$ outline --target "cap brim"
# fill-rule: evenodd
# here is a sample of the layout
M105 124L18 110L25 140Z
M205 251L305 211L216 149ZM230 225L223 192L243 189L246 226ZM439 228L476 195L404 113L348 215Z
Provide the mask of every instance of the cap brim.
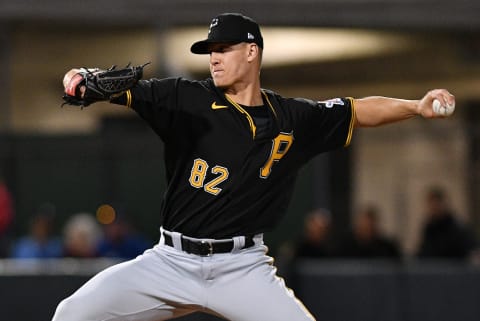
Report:
M234 40L216 40L207 39L200 41L196 42L192 45L190 49L192 53L197 54L210 54L210 51L209 46L212 44L221 43L232 44L236 44L241 42L242 41Z
M212 42L207 39L205 40L199 41L194 43L191 47L190 49L192 53L197 54L209 54L208 47Z

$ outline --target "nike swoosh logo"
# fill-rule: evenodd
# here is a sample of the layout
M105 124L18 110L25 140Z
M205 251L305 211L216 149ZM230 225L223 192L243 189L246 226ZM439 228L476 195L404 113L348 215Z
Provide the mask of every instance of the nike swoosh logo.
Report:
M228 106L224 105L217 105L215 101L214 101L211 106L212 109L214 110L228 108Z

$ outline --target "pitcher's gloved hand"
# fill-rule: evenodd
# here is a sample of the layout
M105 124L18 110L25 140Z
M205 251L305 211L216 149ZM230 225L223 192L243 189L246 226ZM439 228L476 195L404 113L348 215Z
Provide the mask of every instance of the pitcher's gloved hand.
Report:
M64 102L62 106L66 104L76 106L86 107L93 103L100 101L108 101L112 98L121 94L134 86L143 76L143 68L150 63L146 63L142 65L133 67L128 64L124 69L117 69L115 65L106 70L95 68L88 68L74 69L66 74L63 81L65 90L63 97Z

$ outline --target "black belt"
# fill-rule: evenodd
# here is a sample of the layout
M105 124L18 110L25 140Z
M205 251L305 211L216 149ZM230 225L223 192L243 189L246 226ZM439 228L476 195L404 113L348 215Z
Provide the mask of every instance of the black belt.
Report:
M182 246L182 250L190 254L193 254L201 256L210 256L217 253L227 253L232 251L234 246L234 240L221 241L195 240L188 239L182 236L181 239ZM245 243L243 249L251 247L255 244L253 237L249 236L245 236ZM163 233L165 244L173 247L173 241L172 236L166 233Z

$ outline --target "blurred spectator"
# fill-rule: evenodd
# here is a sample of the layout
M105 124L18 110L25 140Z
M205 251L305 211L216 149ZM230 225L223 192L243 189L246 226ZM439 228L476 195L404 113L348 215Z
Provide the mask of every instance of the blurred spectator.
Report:
M8 253L9 243L9 239L8 234L9 228L13 220L13 203L11 195L7 186L2 177L0 172L0 258L6 257Z
M438 187L432 187L427 191L425 199L425 216L426 220L422 232L421 241L418 253L418 256L422 258L467 258L475 246L473 234L467 227L457 220L454 213L449 206L446 194L444 190Z
M97 257L96 246L101 236L102 232L100 227L94 217L87 213L79 213L72 216L65 225L64 230L64 257L85 258Z
M304 233L301 240L297 245L294 255L297 257L306 257L313 258L326 257L332 255L332 250L330 240L331 218L330 212L325 209L317 209L307 214L304 223Z
M127 219L123 216L117 216L112 223L104 225L104 233L97 246L97 253L99 256L115 258L128 259L134 258L145 251L147 249L151 247L151 244L142 236L136 233Z
M13 244L11 256L15 258L54 258L62 256L62 243L60 238L56 237L52 234L55 211L54 207L50 204L43 204L40 208L37 214L32 219L30 223L29 235L21 238Z
M379 218L378 209L372 205L367 205L359 209L355 217L353 225L353 229L349 236L342 242L339 254L342 256L360 258L400 258L400 254L399 247L395 241L383 235L380 230L379 225Z

